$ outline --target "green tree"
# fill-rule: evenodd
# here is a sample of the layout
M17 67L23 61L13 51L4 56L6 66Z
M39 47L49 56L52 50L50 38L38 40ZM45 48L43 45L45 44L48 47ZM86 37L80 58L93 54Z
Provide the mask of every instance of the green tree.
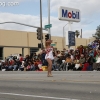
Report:
M78 38L80 34L80 33L77 29L75 32L75 36Z
M100 24L98 27L97 25L96 33L95 34L97 38L100 38Z

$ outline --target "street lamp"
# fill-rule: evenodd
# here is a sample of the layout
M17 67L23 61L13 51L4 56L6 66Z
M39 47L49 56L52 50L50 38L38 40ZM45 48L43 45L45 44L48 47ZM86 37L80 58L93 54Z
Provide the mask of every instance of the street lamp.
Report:
M71 23L72 25L72 22L68 22L64 27L63 25L63 49L65 45L65 39L64 30L65 26L69 24L69 27Z
M63 50L65 45L65 40L64 29L67 24L68 26L68 22L64 27L63 25Z
M6 22L0 22L0 24L8 24L12 23L13 24L17 24L30 27L35 28L40 28L39 26L35 26L22 23L10 21ZM44 30L47 31L45 28L41 28Z

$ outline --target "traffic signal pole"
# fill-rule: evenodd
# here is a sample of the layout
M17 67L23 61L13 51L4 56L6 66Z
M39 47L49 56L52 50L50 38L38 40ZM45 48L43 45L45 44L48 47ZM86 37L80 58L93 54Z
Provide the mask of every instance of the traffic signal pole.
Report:
M41 34L41 51L43 48L43 39L42 36L43 38L42 26L42 1L40 0L40 22Z
M50 0L48 0L48 24L50 24ZM49 34L49 39L51 39L51 32L50 28L48 28L48 32L50 35Z

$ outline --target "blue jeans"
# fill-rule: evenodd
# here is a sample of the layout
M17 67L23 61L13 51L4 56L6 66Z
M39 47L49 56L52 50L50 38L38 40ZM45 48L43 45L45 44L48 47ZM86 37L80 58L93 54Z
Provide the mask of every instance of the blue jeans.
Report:
M13 66L15 72L16 71L18 70L18 66L16 65Z

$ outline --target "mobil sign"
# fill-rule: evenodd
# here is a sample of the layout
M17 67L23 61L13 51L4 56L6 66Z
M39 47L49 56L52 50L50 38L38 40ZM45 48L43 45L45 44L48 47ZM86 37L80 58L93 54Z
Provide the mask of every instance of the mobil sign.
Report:
M80 10L66 7L60 7L58 12L58 16L59 20L69 21L74 22L80 22Z

